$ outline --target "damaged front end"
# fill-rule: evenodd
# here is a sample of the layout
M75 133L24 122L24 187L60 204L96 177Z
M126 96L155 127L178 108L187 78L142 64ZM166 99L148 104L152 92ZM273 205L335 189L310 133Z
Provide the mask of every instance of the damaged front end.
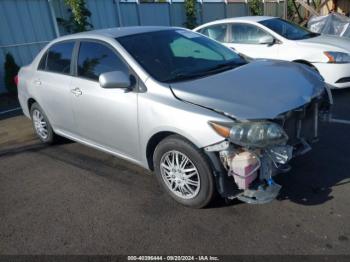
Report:
M273 177L278 174L287 172L291 169L288 163L293 157L307 153L311 148L310 144L318 140L319 120L327 118L332 100L330 93L324 93L314 98L308 103L301 107L280 115L274 119L259 121L250 121L227 123L210 122L211 127L220 135L226 138L223 142L203 148L213 163L218 192L223 197L227 199L232 199L236 198L246 203L257 204L267 203L273 200L278 196L281 186L274 182Z
M269 202L276 198L281 188L282 187L274 182L273 176L283 172L289 171L288 161L293 157L293 147L289 145L280 145L264 148L247 148L235 145L228 141L225 141L219 144L211 146L205 148L206 153L216 165L214 174L217 182L217 188L221 196L228 199L232 199L237 198L244 202L255 204L260 204Z

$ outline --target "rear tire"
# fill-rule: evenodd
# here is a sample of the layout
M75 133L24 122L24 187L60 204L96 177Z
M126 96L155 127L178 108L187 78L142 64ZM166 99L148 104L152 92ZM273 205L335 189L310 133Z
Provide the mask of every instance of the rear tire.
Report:
M52 144L56 141L57 137L53 131L52 127L46 115L43 110L37 103L33 103L30 110L31 117L34 130L37 136L40 140L42 142L46 144Z
M188 141L177 135L173 135L166 138L158 144L155 150L153 160L157 179L167 193L178 202L188 207L197 208L201 208L207 206L211 201L215 193L214 179L212 174L212 170L206 157L197 147Z

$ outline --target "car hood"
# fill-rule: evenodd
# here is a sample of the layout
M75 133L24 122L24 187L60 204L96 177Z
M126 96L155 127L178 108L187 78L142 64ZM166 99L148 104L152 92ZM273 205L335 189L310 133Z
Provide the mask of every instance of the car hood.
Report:
M300 43L305 43L321 45L328 46L325 48L329 48L329 50L323 50L326 51L333 51L335 47L350 52L350 39L343 37L333 36L322 35L315 37L297 41Z
M190 81L174 83L170 85L173 92L176 97L182 100L223 113L237 119L243 120L260 119L272 119L280 114L291 110L301 106L309 102L315 95L316 90L324 88L324 83L319 75L312 70L303 65L273 60L261 60L246 64L237 68L214 75Z

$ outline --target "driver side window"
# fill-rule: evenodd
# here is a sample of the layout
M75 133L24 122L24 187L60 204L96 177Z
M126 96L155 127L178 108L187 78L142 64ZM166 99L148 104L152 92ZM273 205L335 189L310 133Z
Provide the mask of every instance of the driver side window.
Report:
M231 43L244 44L259 44L259 40L263 37L267 36L271 36L268 33L258 27L254 25L249 24L245 24L241 23L243 24L232 24L231 27Z
M101 43L96 42L82 41L80 44L77 64L78 68L78 76L88 79L98 81L100 74L113 71L119 71L128 72L128 68L112 49Z

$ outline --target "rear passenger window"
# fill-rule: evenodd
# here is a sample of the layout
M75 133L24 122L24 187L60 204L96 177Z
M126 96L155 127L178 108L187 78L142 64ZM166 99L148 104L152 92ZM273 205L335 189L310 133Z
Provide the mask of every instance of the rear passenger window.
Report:
M59 43L55 44L51 47L49 49L47 53L46 63L45 70L46 71L65 74L69 74L70 72L71 59L73 51L74 46L74 42L66 42L62 43ZM39 66L40 68L41 64L41 62Z
M226 24L218 24L220 25L215 25L207 27L201 30L200 32L208 37L220 42L225 42L227 26Z
M94 80L98 80L99 76L103 73L114 71L122 71L126 72L128 71L127 67L124 63L116 54L113 50L106 46L102 44L94 42L81 42L79 49L78 62L78 76Z

